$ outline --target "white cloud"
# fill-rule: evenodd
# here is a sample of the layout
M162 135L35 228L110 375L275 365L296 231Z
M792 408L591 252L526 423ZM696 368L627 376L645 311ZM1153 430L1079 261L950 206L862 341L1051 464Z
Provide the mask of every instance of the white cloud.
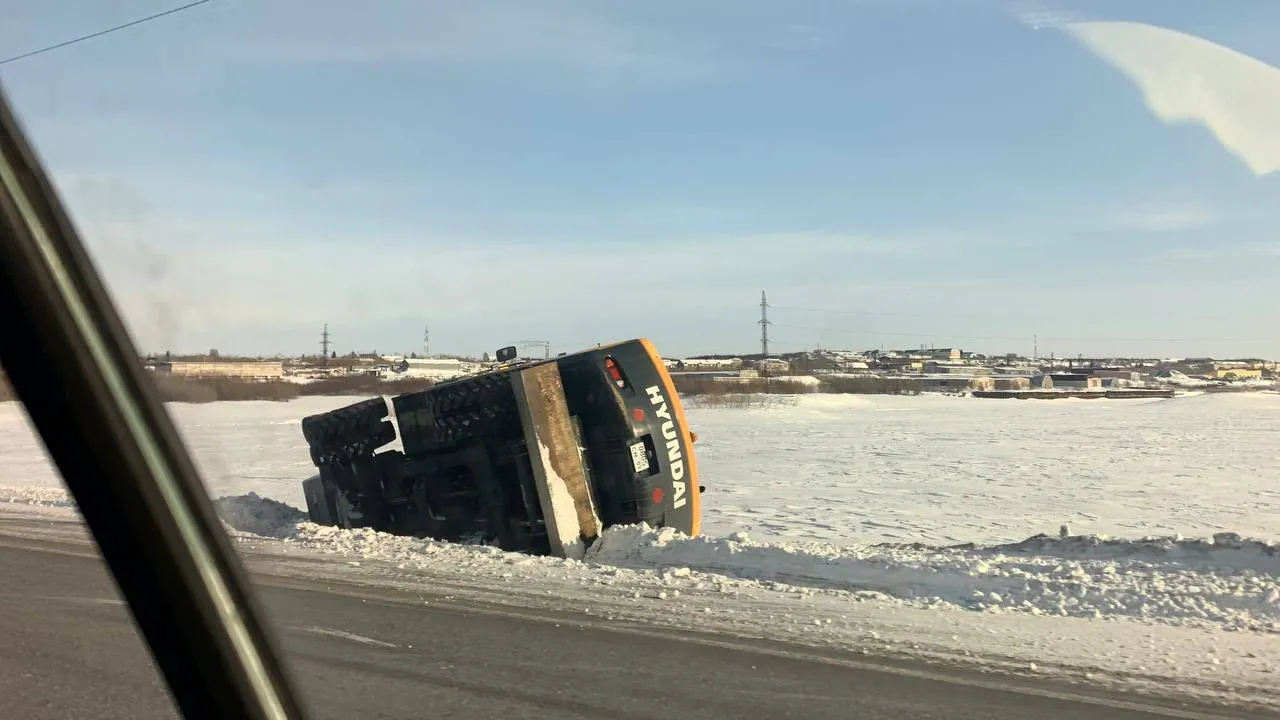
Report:
M1057 27L1069 23L1082 21L1086 19L1075 11L1061 9L1039 0L1011 0L1008 7L1018 21L1036 30Z
M1248 246L1249 251L1256 255L1268 257L1280 257L1280 242L1275 242L1271 243L1261 243Z
M1138 207L1131 211L1118 214L1115 218L1115 225L1120 228L1149 232L1171 232L1201 228L1210 224L1214 218L1214 213L1207 208L1193 205L1171 206L1148 205Z
M378 3L376 9L352 3L320 3L282 0L263 6L243 6L233 29L205 46L218 58L268 63L429 65L500 72L506 78L568 88L661 87L705 83L728 75L747 73L752 65L779 52L804 53L830 45L829 19L848 11L839 4L816 14L812 8L753 6L749 8L727 0L683 6L663 4L531 2L527 0L488 0L476 3L455 3L427 0L411 3Z
M803 286L818 272L847 266L851 273L867 265L858 259L916 256L930 247L927 242L866 235L803 232L733 237L660 238L642 243L540 241L500 242L423 235L306 236L299 230L228 218L181 217L148 205L126 184L92 174L61 172L54 176L139 345L147 349L224 349L247 337L282 343L268 350L298 350L297 340L272 340L273 329L308 327L326 322L344 326L350 335L410 318L449 319L456 336L469 332L473 337L503 336L522 327L552 325L564 332L594 337L595 331L629 321L639 332L688 320L668 316L684 304L722 303L725 297L756 294L763 278L776 277L770 287Z
M1208 129L1214 137L1256 175L1266 175L1280 168L1280 69L1231 49L1183 32L1132 22L1070 22L1059 26L1070 36L1138 84L1147 107L1165 124L1197 123Z
M1158 256L1157 259L1176 261L1199 261L1211 259L1221 256L1221 251L1210 249L1186 247L1179 247L1167 251Z
M811 24L795 23L781 28L773 38L764 40L764 47L780 50L801 51L815 50L829 45L831 41L820 27Z
M463 238L331 236L321 238L229 218L176 217L139 201L125 185L98 178L61 173L56 176L139 346L146 350L202 350L214 346L228 352L296 352L314 349L321 323L329 323L344 349L417 349L423 323L431 326L433 348L476 353L525 336L544 337L564 349L603 340L646 334L674 354L751 346L760 288L778 305L858 309L936 315L938 308L991 314L990 323L924 325L939 333L1028 337L1050 325L1062 336L1124 335L1135 321L1145 323L1154 318L1122 318L1105 327L1093 325L1106 315L1080 311L1079 298L1096 296L1131 307L1161 307L1191 303L1205 282L1199 260L1228 261L1221 247L1173 249L1163 257L1179 282L1142 291L1140 278L1122 287L1061 288L1062 308L1037 306L1034 322L1019 320L1019 298L1044 296L1042 287L1016 288L1017 281L962 276L935 281L884 269L901 256L963 251L963 246L935 245L934 241L809 232L632 244L478 243ZM875 329L920 330L920 319L835 317L805 322L797 316L788 322L846 328L845 334L820 333L823 343L879 344ZM1233 275L1213 291L1262 303L1265 283L1241 283ZM1243 262L1276 257L1276 245L1258 245L1237 251ZM1242 334L1241 322L1226 315L1204 320L1220 333ZM779 329L778 341L812 342L815 332ZM1259 352L1269 349L1252 341L1220 350ZM1156 337L1179 331L1178 327L1143 330ZM1010 343L991 341L991 349L1007 350Z
M1280 257L1280 243L1254 243L1241 245L1226 245L1220 244L1209 247L1176 247L1157 255L1152 259L1176 262L1197 262L1212 261L1247 262L1264 261Z
M377 13L355 4L300 4L296 13L261 11L245 34L220 41L214 51L238 59L292 63L424 63L548 71L551 76L571 75L573 80L606 83L623 80L635 82L682 83L705 80L723 70L723 64L706 47L677 40L673 35L612 20L592 6L515 2L471 3L426 2L382 5Z

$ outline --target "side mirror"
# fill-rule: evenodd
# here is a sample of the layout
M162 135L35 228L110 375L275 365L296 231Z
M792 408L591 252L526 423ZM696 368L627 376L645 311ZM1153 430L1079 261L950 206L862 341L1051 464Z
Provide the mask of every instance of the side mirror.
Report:
M517 348L514 346L508 346L497 350L496 355L497 362L502 363L509 362L517 357Z

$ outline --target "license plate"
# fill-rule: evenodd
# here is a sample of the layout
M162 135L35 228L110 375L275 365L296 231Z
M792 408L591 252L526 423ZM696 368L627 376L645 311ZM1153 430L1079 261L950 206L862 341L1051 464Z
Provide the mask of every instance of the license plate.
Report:
M649 461L645 445L642 441L630 445L630 451L634 469L636 473L642 473L648 471L650 467Z

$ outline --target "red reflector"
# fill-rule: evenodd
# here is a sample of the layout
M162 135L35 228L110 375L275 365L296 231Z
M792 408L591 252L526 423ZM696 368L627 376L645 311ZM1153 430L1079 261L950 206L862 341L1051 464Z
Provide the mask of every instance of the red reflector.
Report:
M645 413L643 409L639 408L634 408L632 411L632 416L635 422L644 422L645 418Z
M661 504L664 498L664 490L660 487L654 489L652 493L652 499L655 504Z
M624 388L626 384L621 372L620 368L616 362L612 357L608 357L605 361L606 370L617 387Z

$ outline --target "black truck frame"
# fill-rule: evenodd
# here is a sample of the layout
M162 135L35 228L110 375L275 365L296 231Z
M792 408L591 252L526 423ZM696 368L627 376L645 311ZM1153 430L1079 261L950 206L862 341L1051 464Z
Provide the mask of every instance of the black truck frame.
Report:
M571 556L582 551L605 527L638 523L675 528L692 536L700 532L700 495L693 441L678 394L661 358L648 340L640 338L538 361L514 362L515 348L499 350L499 366L482 373L441 382L423 391L395 396L389 405L381 396L303 419L302 428L318 473L302 483L310 517L316 523L454 541L477 539L514 551ZM403 449L381 450L398 438Z

